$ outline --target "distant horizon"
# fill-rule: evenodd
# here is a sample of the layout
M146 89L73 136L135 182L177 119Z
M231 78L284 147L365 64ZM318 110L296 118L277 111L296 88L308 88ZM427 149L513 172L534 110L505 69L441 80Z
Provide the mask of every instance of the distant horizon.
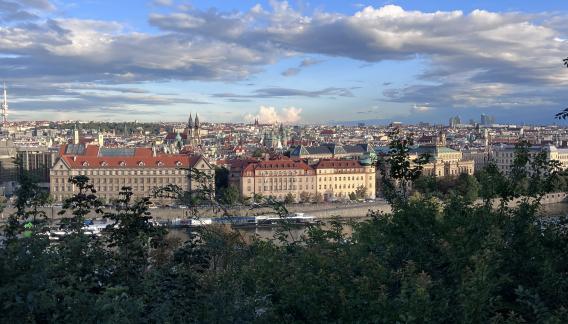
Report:
M420 121L412 123L406 122L399 120L387 120L379 123L375 120L354 120L352 121L343 121L335 123L330 122L317 124L315 123L282 123L286 126L331 126L358 127L360 123L365 124L362 126L387 126L392 123L396 123L400 122L402 125L417 126L422 123L430 124L432 126L442 126L449 127L448 122L428 122ZM13 123L42 122L55 123L78 123L82 124L89 123L105 123L114 124L129 123L150 124L183 124L188 121L151 121L129 120L112 121L102 120L76 120L72 119L62 120L45 120L19 120L9 121ZM490 126L494 125L505 126L511 125L532 127L547 126L553 126L568 127L568 122L552 119L553 122L547 124L543 123L512 123L496 121L494 124L486 125L484 126ZM233 124L250 125L255 123L253 122L244 121L240 122L219 122L203 120L202 123L207 124ZM270 123L259 121L259 125L278 125L281 123ZM471 126L468 120L457 125L463 126ZM481 124L477 119L476 124ZM565 126L561 124L565 122Z

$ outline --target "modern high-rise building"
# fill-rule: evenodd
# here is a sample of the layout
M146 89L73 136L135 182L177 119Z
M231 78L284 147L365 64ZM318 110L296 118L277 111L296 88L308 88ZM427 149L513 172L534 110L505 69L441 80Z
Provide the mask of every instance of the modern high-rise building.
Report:
M488 115L484 114L481 114L480 120L480 124L486 126L490 125L495 124L495 117L493 116Z
M449 119L449 126L453 128L460 124L461 124L461 120L459 116L454 116Z

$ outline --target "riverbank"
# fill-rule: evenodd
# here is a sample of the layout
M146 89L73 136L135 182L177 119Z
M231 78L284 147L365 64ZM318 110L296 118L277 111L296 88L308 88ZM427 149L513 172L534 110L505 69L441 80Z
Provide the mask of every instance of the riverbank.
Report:
M294 213L303 213L323 220L338 217L344 219L366 217L370 211L389 213L392 207L384 200L377 200L372 202L327 203L313 204L293 204L286 206L289 212ZM223 211L215 210L208 208L200 208L191 210L187 209L173 208L155 208L150 210L152 217L157 220L170 221L176 219L184 219L194 217L213 217L224 216ZM256 216L274 213L274 209L267 207L259 207L237 206L238 207L228 209L227 214L231 216ZM551 193L544 196L541 201L544 206L564 203L568 201L568 193L564 192L560 193ZM50 220L58 220L64 216L57 214L61 211L61 207L47 207L42 209ZM6 208L0 218L0 223L4 222L10 214L15 212L15 208ZM508 203L509 207L515 207L520 203L521 197ZM101 217L93 213L90 217ZM497 206L499 200L495 199L495 206ZM109 212L113 209L106 209L105 212ZM477 201L481 204L481 199Z

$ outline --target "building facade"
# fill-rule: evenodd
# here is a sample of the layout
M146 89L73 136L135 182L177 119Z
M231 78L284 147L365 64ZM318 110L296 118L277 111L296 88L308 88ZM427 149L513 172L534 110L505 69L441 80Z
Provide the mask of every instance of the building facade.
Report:
M376 178L375 167L371 164L364 163L354 160L320 160L314 167L316 171L317 179L317 191L322 194L325 200L332 200L344 198L348 198L351 193L355 193L360 188L364 188L365 194L365 198L375 198L376 190L375 186Z
M355 160L321 160L315 166L310 166L305 162L300 160L280 159L281 160L248 161L247 165L242 169L239 179L239 188L243 197L252 197L256 195L269 196L282 200L289 194L299 201L301 193L308 194L312 197L319 194L326 200L347 199L351 193L356 193L360 187L365 188L365 198L375 198L375 167L370 164L365 164ZM238 178L233 174L234 181Z
M294 148L290 153L290 157L298 159L333 159L354 158L358 158L364 155L374 153L374 149L371 144L339 145L331 143L329 144L322 144L318 146L310 146L300 145Z
M508 174L512 169L516 154L516 149L514 145L500 145L493 148L493 160L500 171L506 174ZM568 148L558 148L553 145L541 145L539 146L532 146L528 148L529 158L533 158L538 154L542 152L546 152L546 156L548 160L555 160L560 162L562 169L568 169Z
M473 175L475 170L475 164L474 160L465 160L462 152L446 147L446 140L444 132L440 132L436 140L435 144L427 145L422 145L410 151L410 158L415 159L422 155L429 155L429 162L424 165L423 166L422 174L430 176L441 177L452 176L456 176L463 173Z
M186 191L195 190L201 188L203 184L194 179L193 172L197 170L209 175L214 179L214 170L207 160L201 156L192 156L180 154L159 154L151 148L102 148L96 145L69 144L61 146L60 157L53 167L50 172L50 192L56 201L61 201L77 193L77 188L67 181L71 176L83 175L88 176L97 191L97 195L105 200L116 199L123 185L131 187L135 198L151 196L155 188L173 184Z

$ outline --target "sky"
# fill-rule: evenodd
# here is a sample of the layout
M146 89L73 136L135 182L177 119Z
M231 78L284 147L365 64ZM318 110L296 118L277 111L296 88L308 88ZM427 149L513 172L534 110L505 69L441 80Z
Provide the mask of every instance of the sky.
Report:
M482 113L493 115L501 123L551 124L554 114L568 106L568 69L563 66L562 59L568 56L568 0L419 1L275 1L87 0L75 1L53 0L0 0L0 80L5 80L8 89L10 120L186 121L190 113L198 114L203 122L248 122L258 119L263 123L310 124L337 124L349 122L386 123L392 121L446 123L451 116L460 116L463 121L478 120Z

